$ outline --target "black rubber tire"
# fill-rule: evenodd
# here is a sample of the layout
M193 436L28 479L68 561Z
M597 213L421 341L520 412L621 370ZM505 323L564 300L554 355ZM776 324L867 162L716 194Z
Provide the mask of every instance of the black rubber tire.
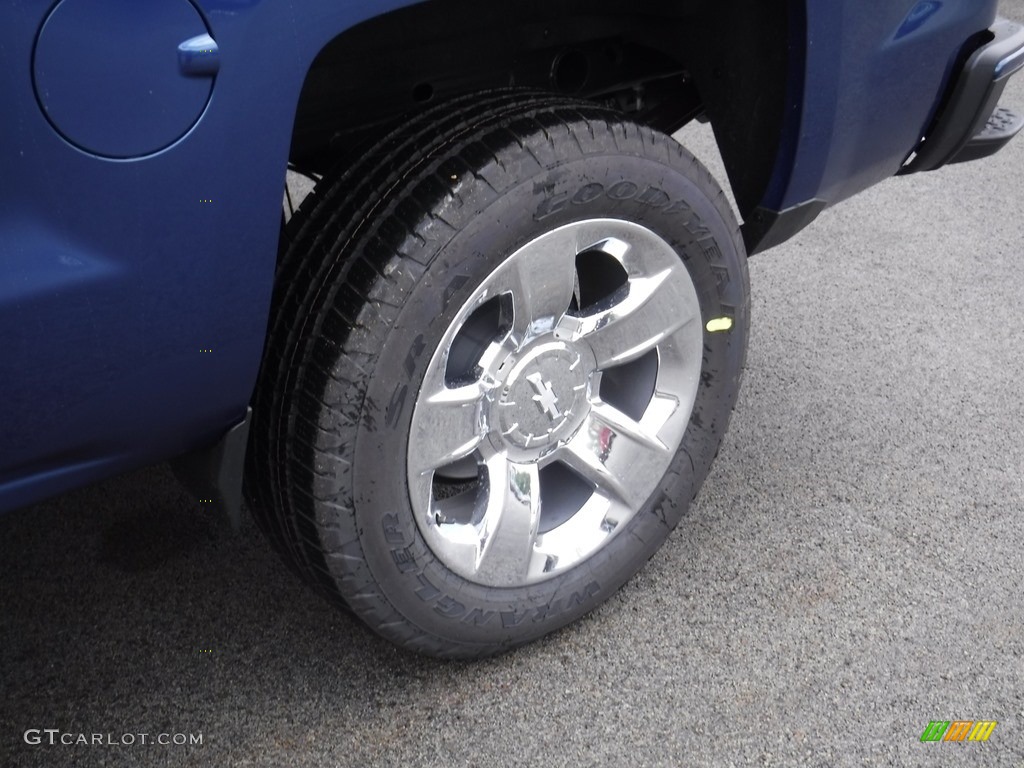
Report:
M293 219L279 272L266 354L256 395L247 470L248 496L259 524L294 571L357 613L372 629L403 647L439 657L479 657L506 650L565 625L603 602L654 554L698 492L727 428L740 383L749 328L748 274L739 228L721 190L704 167L671 138L604 109L547 95L508 91L473 96L434 108L386 137L352 166L328 174ZM423 541L410 509L405 461L411 416L426 365L459 307L492 270L518 247L546 231L574 221L599 217L621 218L643 224L671 244L685 264L697 291L704 320L728 316L734 322L727 332L705 332L700 387L680 451L641 512L599 552L563 574L524 588L494 588L472 583L449 571Z

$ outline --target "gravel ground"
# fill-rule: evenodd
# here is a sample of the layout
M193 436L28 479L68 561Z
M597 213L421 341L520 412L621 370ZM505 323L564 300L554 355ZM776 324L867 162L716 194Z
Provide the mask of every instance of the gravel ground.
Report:
M596 613L550 638L499 658L479 663L441 663L400 653L302 587L272 554L249 521L236 537L184 495L164 466L144 470L0 518L0 765L395 766L630 765L972 765L1024 767L1024 471L1024 382L1022 248L1024 137L993 159L883 184L836 208L787 245L752 260L753 328L747 375L731 431L697 504L649 566ZM48 727L75 734L201 735L202 745L129 745L26 746L23 732ZM929 720L998 720L988 743L922 744L918 739ZM715 166L714 150L704 129L684 132L683 140ZM1012 81L1005 102L1024 108L1024 76ZM1002 7L1024 22L1024 1Z

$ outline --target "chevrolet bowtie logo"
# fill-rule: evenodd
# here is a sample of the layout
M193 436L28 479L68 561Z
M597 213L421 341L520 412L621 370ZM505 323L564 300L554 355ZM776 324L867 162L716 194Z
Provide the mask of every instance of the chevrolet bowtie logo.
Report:
M537 404L542 413L546 414L552 422L561 417L561 413L557 407L558 400L550 384L544 380L541 372L535 372L525 377L533 388L536 394L532 398Z

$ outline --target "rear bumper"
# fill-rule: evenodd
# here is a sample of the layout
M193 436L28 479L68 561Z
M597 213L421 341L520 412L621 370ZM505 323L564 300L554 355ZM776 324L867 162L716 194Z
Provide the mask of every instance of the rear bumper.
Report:
M901 174L932 170L949 163L961 162L991 155L1003 147L1024 125L1024 119L1007 109L998 107L998 101L1009 78L1024 66L1024 26L999 18L990 29L992 39L978 48L966 61L931 129L909 162L900 170Z

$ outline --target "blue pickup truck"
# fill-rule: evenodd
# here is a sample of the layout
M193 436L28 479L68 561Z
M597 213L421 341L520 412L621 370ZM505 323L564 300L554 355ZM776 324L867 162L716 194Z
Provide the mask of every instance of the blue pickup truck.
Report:
M1024 64L1024 28L997 17L996 0L632 0L516 0L497 4L472 0L0 0L0 510L10 510L144 464L167 460L199 499L238 520L244 503L294 573L404 648L447 657L481 657L538 638L595 608L644 565L686 510L709 471L737 400L750 324L747 257L787 240L828 207L884 179L992 155L1021 128L1022 117L998 104L1004 85ZM711 123L738 210L704 167L670 136L693 119ZM296 210L282 201L294 173L316 185Z

